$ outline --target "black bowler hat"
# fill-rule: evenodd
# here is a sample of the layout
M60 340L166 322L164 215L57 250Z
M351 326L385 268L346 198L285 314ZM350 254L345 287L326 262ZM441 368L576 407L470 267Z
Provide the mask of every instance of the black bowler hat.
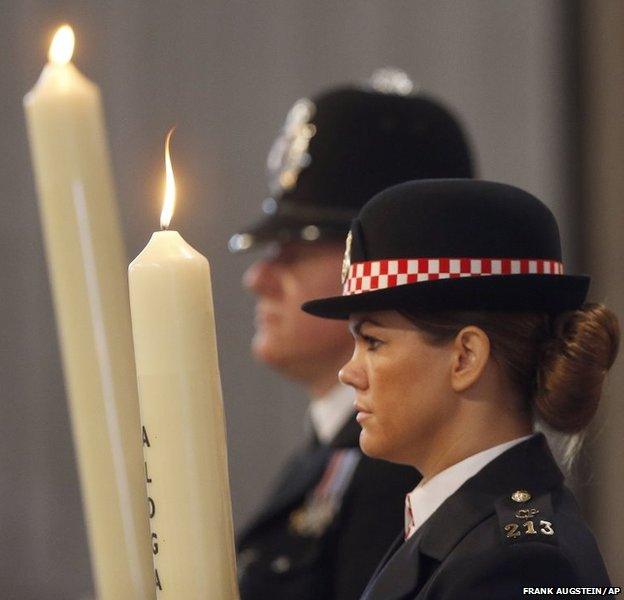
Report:
M262 203L263 218L250 227L232 236L228 245L233 252L248 250L257 244L269 241L343 239L352 220L367 200L388 186L408 180L428 178L472 177L473 173L469 147L460 125L451 113L438 102L422 94L410 94L411 83L404 73L394 70L379 71L372 85L365 87L341 87L325 92L314 98L298 100L289 113L281 134L275 142L268 157L269 182L272 196Z
M415 180L394 186L378 194L367 203L353 222L348 236L343 269L343 296L309 301L302 306L307 313L328 318L344 319L354 312L398 309L427 310L514 310L555 312L579 308L585 300L589 283L589 276L563 274L559 232L554 216L544 204L529 193L510 185L476 180Z

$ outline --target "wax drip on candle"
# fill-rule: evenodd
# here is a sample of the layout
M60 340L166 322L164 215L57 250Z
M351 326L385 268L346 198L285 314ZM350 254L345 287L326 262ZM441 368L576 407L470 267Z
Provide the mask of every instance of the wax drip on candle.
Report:
M165 184L164 205L161 213L160 224L162 230L168 230L175 206L176 190L175 180L170 155L170 139L175 129L175 125L169 131L166 137L165 144Z
M55 33L48 52L48 58L51 63L58 65L63 65L70 62L73 54L75 42L75 36L72 28L67 24L63 24Z

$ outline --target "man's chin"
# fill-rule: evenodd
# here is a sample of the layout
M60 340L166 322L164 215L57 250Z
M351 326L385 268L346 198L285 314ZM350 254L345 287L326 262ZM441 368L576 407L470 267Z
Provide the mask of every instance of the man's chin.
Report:
M251 349L253 357L258 361L283 374L288 375L288 367L293 361L293 353L288 351L284 344L260 334L256 334L252 340Z

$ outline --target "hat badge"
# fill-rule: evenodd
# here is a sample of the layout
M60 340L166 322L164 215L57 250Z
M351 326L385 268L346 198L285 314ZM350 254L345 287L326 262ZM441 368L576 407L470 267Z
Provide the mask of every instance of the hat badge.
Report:
M346 238L346 245L345 250L342 267L342 285L346 282L349 272L351 264L351 253L352 237L352 233L350 230Z
M316 112L316 106L312 101L306 98L302 98L295 103L288 113L285 123L280 134L274 143L268 155L267 164L269 175L269 186L274 194L293 189L297 182L300 172L311 163L311 157L308 151L310 141L316 132L316 126L310 122Z

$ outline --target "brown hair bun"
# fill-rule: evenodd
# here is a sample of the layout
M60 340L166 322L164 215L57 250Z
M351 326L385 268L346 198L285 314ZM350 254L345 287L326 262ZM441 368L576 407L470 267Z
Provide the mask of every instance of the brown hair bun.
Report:
M550 427L561 432L572 433L581 431L589 424L597 409L605 376L617 356L620 332L617 318L613 312L601 304L588 303L579 309L562 313L553 319L552 336L544 342L542 355L537 366L537 388L534 400L535 411Z

